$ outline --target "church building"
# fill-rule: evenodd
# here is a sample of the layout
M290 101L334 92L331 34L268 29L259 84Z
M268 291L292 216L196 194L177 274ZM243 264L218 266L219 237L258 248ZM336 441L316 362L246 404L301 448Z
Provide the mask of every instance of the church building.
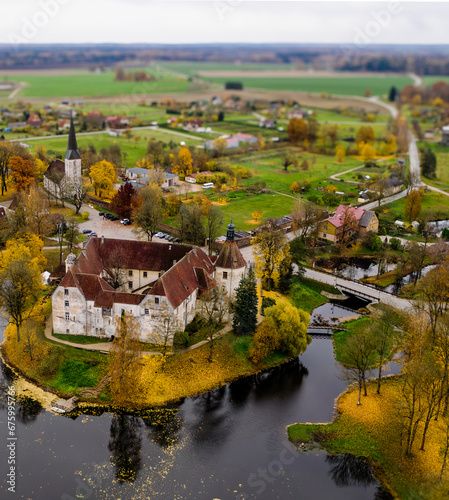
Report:
M73 120L71 116L67 151L66 152L64 161L57 159L52 161L44 174L44 187L56 198L60 198L65 195L70 194L78 187L82 185L81 156L78 149Z

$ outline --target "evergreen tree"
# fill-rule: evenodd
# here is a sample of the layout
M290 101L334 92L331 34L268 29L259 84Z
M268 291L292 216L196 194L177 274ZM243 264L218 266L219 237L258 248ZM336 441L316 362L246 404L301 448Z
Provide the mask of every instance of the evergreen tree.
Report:
M251 267L247 275L248 276L243 276L236 291L236 301L234 310L233 327L234 331L237 335L241 335L253 333L256 329L257 325L258 299L257 294L255 273Z
M388 99L391 103L392 102L396 101L397 95L397 91L396 87L392 86L390 89Z
M421 150L421 163L422 175L428 178L435 178L437 162L436 157L434 153L430 148L425 148L427 149Z

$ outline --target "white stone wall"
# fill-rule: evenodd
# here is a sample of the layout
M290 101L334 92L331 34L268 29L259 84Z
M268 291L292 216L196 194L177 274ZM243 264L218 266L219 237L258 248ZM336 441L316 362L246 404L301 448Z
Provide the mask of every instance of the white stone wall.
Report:
M71 160L65 159L65 170L67 181L73 183L81 183L81 159L77 159Z
M228 269L217 267L216 269L215 278L217 281L218 285L225 289L229 297L233 297L235 295L235 291L239 285L241 278L245 275L246 271L246 267L243 267L235 269ZM225 278L223 273L227 273Z

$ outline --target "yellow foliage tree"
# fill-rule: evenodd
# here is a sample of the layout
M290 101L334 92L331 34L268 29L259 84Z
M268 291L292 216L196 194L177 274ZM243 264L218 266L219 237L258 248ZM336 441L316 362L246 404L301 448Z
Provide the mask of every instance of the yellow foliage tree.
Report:
M256 276L262 279L262 284L268 291L279 285L282 269L290 266L291 260L291 256L289 252L289 245L286 241L285 237L276 227L273 221L268 221L263 229L251 240L251 244L254 245L254 254L256 266Z
M261 211L255 211L250 215L252 215L252 219L257 222L262 218L263 214L263 212Z
M9 315L11 323L15 324L17 333L17 342L20 342L20 329L25 319L26 313L30 311L38 295L42 288L41 273L46 260L42 254L43 243L36 235L27 234L22 237L8 241L5 249L0 256L0 304Z
M335 157L337 162L343 163L345 159L346 154L345 149L343 146L339 145L337 145L335 149Z
M404 211L404 216L409 219L409 222L415 221L421 212L422 205L421 202L421 196L418 190L412 190L409 194L406 199L406 203Z
M92 180L95 191L95 195L99 195L101 199L101 197L103 192L108 193L113 187L113 185L116 181L117 177L115 169L113 164L105 160L103 160L93 165L90 169L90 176Z
M178 157L174 159L174 165L172 171L180 176L184 178L192 173L193 169L193 160L190 151L186 146L182 146L178 154Z
M374 158L376 155L376 150L369 144L364 144L362 148L360 153L363 160L367 161Z
M265 318L258 327L254 335L253 341L254 343L249 352L249 357L253 363L258 364L262 362L273 352L278 348L280 341L280 335L272 318Z
M298 182L296 181L290 185L290 191L293 193L299 193L301 189L301 188Z
M329 193L334 193L339 190L338 189L336 186L332 185L329 185L326 187L326 191Z
M9 166L15 189L19 192L28 190L30 185L34 182L35 178L35 166L32 160L26 159L19 156L12 156L9 162Z

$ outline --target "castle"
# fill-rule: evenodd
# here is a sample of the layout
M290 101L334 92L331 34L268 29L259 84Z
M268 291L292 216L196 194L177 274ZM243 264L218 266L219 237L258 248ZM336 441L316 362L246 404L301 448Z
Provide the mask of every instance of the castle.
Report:
M55 333L109 337L115 334L115 322L125 311L133 316L140 326L141 340L157 344L163 343L161 319L166 312L175 319L177 330L183 330L196 314L198 299L218 285L232 296L246 270L246 263L234 239L235 227L232 223L228 225L227 238L218 257L209 257L201 248L185 245L101 238L91 238L79 256L70 253L66 260L66 274L52 295L53 329Z

